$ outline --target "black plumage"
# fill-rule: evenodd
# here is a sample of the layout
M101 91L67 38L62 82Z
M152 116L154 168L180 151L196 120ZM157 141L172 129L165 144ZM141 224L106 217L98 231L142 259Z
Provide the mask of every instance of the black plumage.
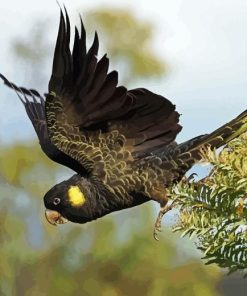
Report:
M65 17L61 10L59 28L55 50L51 77L49 82L48 91L44 98L35 90L19 87L8 81L1 73L1 77L6 85L15 90L22 102L37 134L42 150L52 160L73 169L77 173L68 180L54 186L44 197L45 207L50 211L46 213L48 221L54 224L65 223L65 218L73 222L84 223L101 217L111 212L135 206L150 200L156 200L164 208L167 202L166 190L172 183L179 181L190 168L201 158L200 153L202 146L220 147L237 135L246 121L246 111L232 121L210 134L197 137L178 145L174 140L182 128L179 124L179 113L175 110L175 106L167 99L144 88L129 90L122 86L118 86L118 75L116 71L108 72L109 60L105 54L99 61L98 56L99 40L96 32L90 49L86 50L86 33L81 19L81 30L75 29L74 43L72 53L69 46L71 37L69 18L65 9Z

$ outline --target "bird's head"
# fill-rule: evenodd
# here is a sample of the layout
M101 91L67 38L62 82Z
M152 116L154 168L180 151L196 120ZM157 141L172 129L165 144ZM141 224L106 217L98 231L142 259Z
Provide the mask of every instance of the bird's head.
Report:
M85 223L89 221L93 220L92 213L92 204L94 200L94 190L91 189L92 185L90 182L78 175L74 175L73 177L56 185L47 192L44 197L44 202L46 209L45 215L48 222L52 224L52 225L63 224L69 221L77 223Z

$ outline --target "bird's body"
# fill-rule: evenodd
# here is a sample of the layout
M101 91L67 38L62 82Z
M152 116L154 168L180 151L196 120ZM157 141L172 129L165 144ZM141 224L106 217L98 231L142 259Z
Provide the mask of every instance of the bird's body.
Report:
M94 220L112 212L139 205L150 200L154 200L158 202L164 207L167 202L166 189L174 183L179 181L190 168L201 159L200 151L202 147L209 146L217 148L225 144L230 140L246 129L246 124L247 111L209 135L199 136L179 145L175 142L175 138L182 128L179 124L179 115L174 106L169 100L144 88L129 90L122 86L117 86L117 71L108 72L109 61L105 54L98 62L96 57L98 52L98 38L96 33L91 49L86 50L86 37L84 27L81 22L81 34L76 28L72 54L69 47L70 39L70 24L66 9L64 18L62 11L54 56L52 73L49 84L49 93L45 95L45 99L35 90L18 87L1 75L6 85L15 89L24 106L38 136L42 150L53 160L74 170L77 173L68 180L56 185L48 191L44 198L45 207L52 212L47 213L48 220L53 224L64 223L65 218L73 222L82 223Z

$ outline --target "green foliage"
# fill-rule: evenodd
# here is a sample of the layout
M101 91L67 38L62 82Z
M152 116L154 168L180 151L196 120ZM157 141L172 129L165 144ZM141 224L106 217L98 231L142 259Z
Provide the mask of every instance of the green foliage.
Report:
M222 267L228 268L230 272L241 270L247 271L247 140L247 134L243 134L238 138L232 141L218 154L214 151L207 149L202 150L203 162L209 163L212 167L209 176L201 181L188 183L183 181L176 187L173 188L173 196L175 204L180 207L181 212L179 220L174 230L182 232L182 236L186 236L193 237L195 234L198 238L197 247L203 251L207 264L215 263Z

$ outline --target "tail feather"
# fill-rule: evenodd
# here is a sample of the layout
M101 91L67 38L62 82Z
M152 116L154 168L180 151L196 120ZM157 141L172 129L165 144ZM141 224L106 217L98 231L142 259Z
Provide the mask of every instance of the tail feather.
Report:
M226 144L237 137L243 133L247 131L247 110L241 113L241 114L231 121L225 124L211 133L206 135L195 138L191 140L191 145L190 145L190 140L177 146L180 151L178 158L184 161L187 159L189 163L193 164L201 159L200 148L204 146L211 146L212 149L216 148L216 149ZM186 143L187 149L183 149Z

